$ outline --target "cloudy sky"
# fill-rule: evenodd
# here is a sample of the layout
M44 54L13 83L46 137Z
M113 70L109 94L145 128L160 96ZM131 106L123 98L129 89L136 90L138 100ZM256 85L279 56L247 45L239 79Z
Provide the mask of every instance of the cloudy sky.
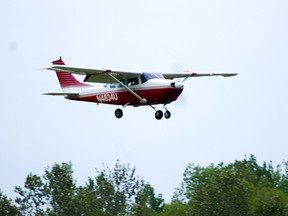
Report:
M288 2L284 0L203 0L156 0L58 1L12 0L0 2L0 59L1 64L0 141L0 189L9 196L14 197L13 189L17 185L23 185L25 178L30 172L40 175L44 174L44 168L55 163L72 162L74 169L75 178L79 184L84 184L88 176L92 177L96 175L95 168L101 169L103 162L112 168L116 160L136 166L137 174L147 181L169 201L176 187L180 185L182 174L187 164L191 162L204 166L222 161L226 163L243 159L245 155L254 154L260 163L272 160L275 165L288 158L288 27ZM125 107L123 119L116 119L114 115L115 106L69 101L59 97L41 96L45 92L57 92L61 90L54 72L36 69L49 65L61 55L67 65L102 68L144 71L173 71L177 70L208 71L230 71L239 73L237 77L225 78L219 77L191 78L186 81L184 92L178 101L167 106L172 114L171 119L158 121L154 119L154 111L149 107Z

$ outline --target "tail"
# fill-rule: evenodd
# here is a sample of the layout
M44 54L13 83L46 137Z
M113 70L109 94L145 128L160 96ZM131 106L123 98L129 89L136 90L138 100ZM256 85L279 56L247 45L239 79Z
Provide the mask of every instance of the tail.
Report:
M58 78L60 85L62 89L69 88L85 87L89 87L90 85L84 83L77 80L71 73L56 71L56 74ZM54 66L55 65L65 65L60 56L60 58L59 59L52 62Z

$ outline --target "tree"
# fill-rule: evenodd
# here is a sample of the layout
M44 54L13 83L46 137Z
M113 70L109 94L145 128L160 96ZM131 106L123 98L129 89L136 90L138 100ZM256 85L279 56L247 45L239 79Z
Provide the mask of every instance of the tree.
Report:
M45 185L44 195L45 195L47 200L48 200L51 207L53 214L60 215L73 215L77 213L77 207L73 204L76 196L76 184L73 178L73 172L71 163L63 163L60 165L55 163L51 169L52 170L46 169L45 174L43 178L46 180Z
M27 176L25 183L24 188L19 187L19 186L15 188L15 192L20 196L16 198L16 202L23 213L29 215L71 215L75 213L76 209L73 203L73 198L75 194L76 188L75 183L72 176L73 172L71 163L63 163L60 165L58 164L54 164L51 169L47 168L43 177L38 176L31 173Z
M17 186L15 190L18 195L16 202L20 211L24 215L47 215L51 216L72 215L83 215L87 216L98 215L112 216L119 215L131 215L132 211L139 202L144 203L149 212L160 212L164 205L164 201L161 196L156 197L152 186L147 184L135 174L136 170L129 165L121 164L117 160L114 169L105 168L101 170L96 170L96 178L89 177L87 183L83 186L77 186L73 176L72 163L54 164L50 170L49 166L45 171L45 174L41 177L31 173L27 176L24 187Z
M288 215L288 198L287 163L284 162L285 172L281 171L281 166L277 166L274 170L271 160L268 164L265 161L262 166L258 164L255 156L251 155L250 158L225 165L221 163L216 166L212 164L207 167L194 166L193 164L189 164L185 170L182 185L177 194L178 197L182 197L182 203L187 205L189 209L189 213L195 215Z
M40 177L31 173L26 177L24 188L19 187L19 186L15 188L15 192L21 197L17 197L15 201L19 206L20 211L27 215L43 215L44 213L46 193L45 186Z
M0 190L0 216L16 216L20 215L20 211L17 208L13 203L11 199L8 199L6 195L4 195Z
M170 204L165 204L165 205L162 211L159 215L162 216L187 216L192 214L189 214L189 208L187 204L185 203L184 203L178 199L173 199Z
M271 216L269 215L277 216L281 216L288 215L288 207L287 205L288 201L288 197L281 191L276 189L266 188L261 188L263 189L258 189L255 195L252 199L253 199L253 205L251 205L251 209L252 215Z
M132 210L132 215L142 216L152 216L162 212L164 207L164 199L163 199L161 194L157 196L155 195L154 188L149 184L145 184L143 188L139 192L136 198L136 202Z
M246 188L244 183L240 177L238 173L233 170L220 166L216 167L212 165L207 168L203 168L196 166L190 164L185 170L184 179L186 190L186 194L191 214L200 215L247 215L249 210L248 205L248 192Z
M18 194L14 202L0 192L0 215L62 216L66 215L105 216L158 216L219 215L244 215L253 216L264 215L288 216L288 161L274 168L272 162L259 165L254 155L242 160L227 164L221 163L217 165L212 164L206 167L197 166L189 163L184 172L181 187L177 189L171 203L165 204L161 194L156 195L153 187L137 176L135 167L131 168L129 164L121 164L118 160L112 169L105 166L101 169L96 169L96 177L89 177L84 185L78 187L73 177L72 163L53 164L51 168L46 168L43 177L31 173L27 176L23 187L17 186L14 191Z
M130 165L122 165L117 161L113 170L109 170L108 166L102 170L97 170L97 175L95 179L95 193L100 202L100 207L103 211L103 215L127 215L131 210L132 206L135 202L136 196L141 189L144 185L144 181L135 175L136 168L130 168ZM90 178L90 182L92 181Z

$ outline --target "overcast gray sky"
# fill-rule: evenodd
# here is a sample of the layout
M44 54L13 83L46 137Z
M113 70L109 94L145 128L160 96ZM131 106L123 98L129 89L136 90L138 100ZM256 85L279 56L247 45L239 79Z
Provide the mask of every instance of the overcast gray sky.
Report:
M137 174L147 181L169 201L174 191L180 184L185 167L190 162L204 166L222 161L226 163L243 159L245 155L255 154L259 162L272 160L275 165L287 159L288 130L288 27L288 2L284 0L197 0L152 0L60 1L13 0L0 2L0 57L1 67L0 146L0 189L9 196L14 196L13 190L16 185L22 185L30 171L41 176L44 172L44 168L53 164L71 161L73 165L77 182L83 185L88 176L92 177L96 175L95 168L101 168L103 162L112 168L116 160L136 166ZM239 73L237 77L225 78L219 77L191 78L186 81L183 97L168 106L172 114L171 119L158 121L154 119L154 111L149 107L125 108L123 119L115 119L114 110L119 107L113 106L69 101L59 97L41 96L45 92L56 92L61 90L53 71L36 70L49 64L61 55L67 65L90 67L144 71L169 71L177 69L197 71L230 71Z

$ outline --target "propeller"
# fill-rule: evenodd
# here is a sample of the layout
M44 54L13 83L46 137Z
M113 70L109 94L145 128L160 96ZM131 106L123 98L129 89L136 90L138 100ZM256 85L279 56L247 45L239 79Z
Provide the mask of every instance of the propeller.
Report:
M175 105L181 107L186 106L188 104L184 93L184 89L183 91L178 98L176 102L175 100ZM184 71L183 67L184 69L183 63L177 62L179 63L175 63L171 65L171 71L176 73L178 72L182 72ZM173 81L174 79L176 83L175 85L177 85L177 83L178 83L183 85L185 80L187 79L185 78L174 78Z

